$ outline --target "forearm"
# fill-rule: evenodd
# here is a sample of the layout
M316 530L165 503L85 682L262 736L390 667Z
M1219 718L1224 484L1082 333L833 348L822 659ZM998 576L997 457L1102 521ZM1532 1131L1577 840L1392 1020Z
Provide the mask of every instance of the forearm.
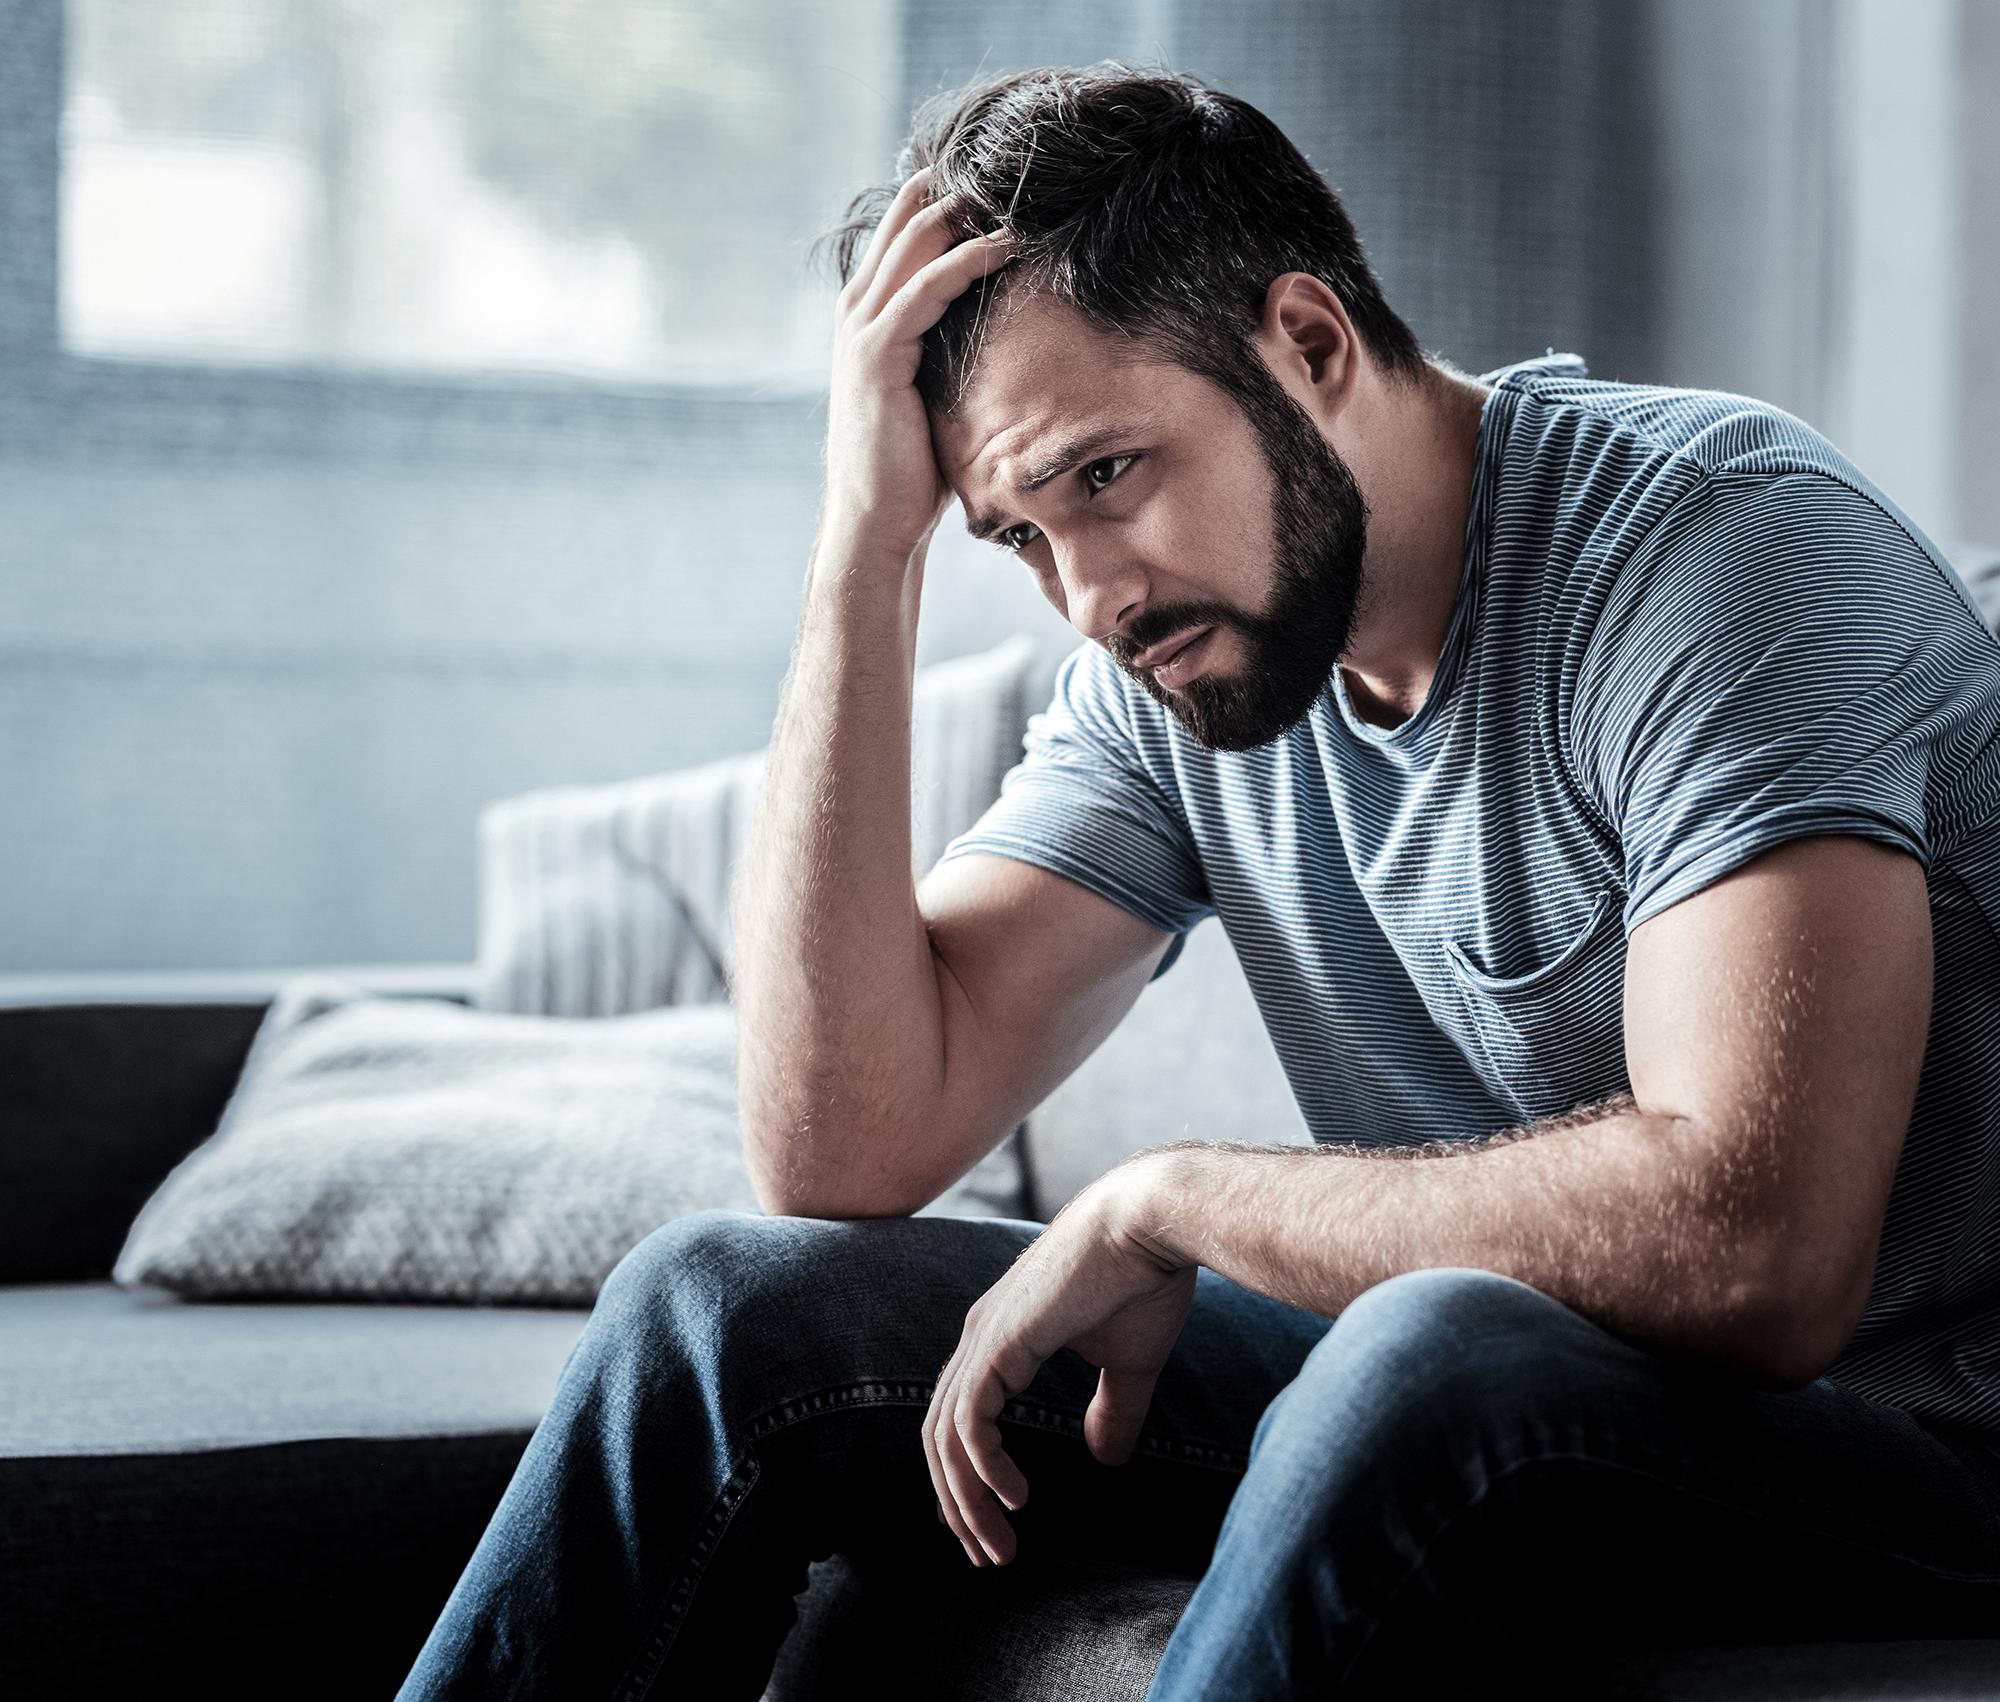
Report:
M1713 1141L1690 1119L1645 1113L1628 1096L1500 1139L1408 1151L1178 1144L1139 1155L1124 1221L1163 1256L1209 1266L1242 1286L1332 1317L1364 1290L1403 1271L1452 1266L1490 1270L1522 1280L1641 1346L1729 1365L1763 1379L1784 1381L1785 1323L1772 1253L1780 1237L1751 1208L1749 1179L1716 1162Z
M909 1208L889 1198L892 1165L908 1151L899 1137L941 1092L943 1032L936 972L912 877L910 723L922 555L907 561L872 560L865 544L829 529L816 545L793 660L781 697L758 813L732 893L733 993L741 1018L739 1083L746 1157L767 1208L832 1216Z

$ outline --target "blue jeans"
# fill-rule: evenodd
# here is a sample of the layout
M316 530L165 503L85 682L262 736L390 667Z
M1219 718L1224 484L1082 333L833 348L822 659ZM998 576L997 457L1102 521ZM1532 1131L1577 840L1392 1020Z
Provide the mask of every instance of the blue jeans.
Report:
M2000 1445L1862 1400L1825 1381L1778 1394L1632 1347L1530 1286L1483 1271L1412 1272L1369 1289L1332 1322L1201 1272L1188 1324L1159 1382L1138 1455L1121 1468L1095 1462L1080 1437L1096 1371L1065 1349L1002 1414L1004 1439L1031 1482L1014 1564L1093 1555L1201 1578L1151 1684L1150 1702L1480 1692L1592 1642L1657 1644L1993 1634L2000 1621ZM847 1222L710 1211L662 1227L613 1271L504 1497L403 1688L400 1697L757 1702L815 1558L923 1573L970 1564L938 1517L917 1430L968 1309L1043 1226L1017 1220L887 1219Z

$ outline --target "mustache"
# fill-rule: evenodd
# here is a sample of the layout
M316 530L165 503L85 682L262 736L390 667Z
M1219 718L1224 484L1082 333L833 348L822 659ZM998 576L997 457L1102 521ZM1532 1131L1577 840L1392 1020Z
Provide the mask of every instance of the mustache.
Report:
M1240 627L1243 619L1238 611L1214 604L1189 604L1173 609L1146 613L1127 634L1115 636L1104 641L1104 646L1115 662L1129 670L1135 669L1137 658L1168 639L1189 634L1204 626Z

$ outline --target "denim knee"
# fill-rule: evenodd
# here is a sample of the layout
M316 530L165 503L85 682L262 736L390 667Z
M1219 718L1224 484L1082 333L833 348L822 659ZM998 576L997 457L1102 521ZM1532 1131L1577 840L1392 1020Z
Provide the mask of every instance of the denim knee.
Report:
M1423 1434L1465 1437L1515 1427L1576 1385L1579 1355L1617 1344L1595 1326L1529 1284L1489 1271L1455 1267L1410 1271L1374 1285L1350 1302L1308 1357L1295 1380L1266 1411L1257 1429L1259 1447L1277 1426L1335 1429L1343 1446L1369 1451L1393 1447L1406 1452Z
M742 1210L710 1209L672 1220L647 1235L627 1252L601 1286L590 1328L610 1332L628 1342L658 1343L668 1333L679 1350L707 1357L744 1350L739 1336L767 1337L794 1329L810 1333L812 1313L825 1293L824 1276L864 1226L818 1219L767 1216Z
M761 1252L816 1220L765 1217L748 1211L709 1208L669 1221L648 1234L628 1250L600 1287L597 1311L646 1316L664 1304L697 1295L713 1301L742 1286L745 1277L761 1265Z
M1481 1361L1498 1358L1512 1362L1539 1341L1577 1321L1574 1312L1527 1283L1484 1269L1447 1267L1408 1271L1375 1284L1354 1299L1336 1319L1327 1344L1338 1355L1361 1354L1428 1367L1444 1356L1459 1364L1469 1355Z
M676 1363L694 1367L704 1386L738 1405L852 1381L934 1379L952 1350L972 1301L1008 1266L1032 1226L939 1217L838 1220L766 1216L745 1211L708 1210L667 1223L634 1246L604 1282L586 1335L635 1368Z

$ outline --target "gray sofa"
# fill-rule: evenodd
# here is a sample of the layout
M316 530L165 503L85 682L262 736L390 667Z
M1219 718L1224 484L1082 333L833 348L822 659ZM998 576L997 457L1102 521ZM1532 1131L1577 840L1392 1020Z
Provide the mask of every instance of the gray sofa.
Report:
M208 1698L389 1698L499 1499L584 1321L583 1311L391 1305L188 1304L162 1292L115 1288L105 1275L137 1210L168 1169L213 1128L263 1009L260 989L173 977L127 987L0 985L0 1694L15 1702L79 1702L171 1685ZM914 1600L908 1578L873 1582L838 1557L819 1564L766 1702L828 1702L848 1696L1137 1701L1194 1582L1172 1574L1058 1563L938 1577ZM1030 1214L1046 1218L1069 1193L1131 1150L1186 1134L1305 1138L1226 942L1210 923L1101 1051L1030 1120L1021 1177ZM2000 1641L1646 1652L1551 1665L1546 1693L1609 1698L2000 1698ZM390 977L389 990L459 994L464 970ZM1157 1080L1159 1055L1185 1060L1171 1091Z
M9 1702L82 1702L175 1686L206 1698L387 1699L396 1689L505 1487L587 1315L580 1310L383 1305L189 1304L163 1292L116 1288L107 1276L136 1212L175 1163L216 1127L276 978L253 974L0 981L0 1697ZM965 1702L1137 1702L1194 1582L1168 1573L1053 1563L937 1577L916 1600L908 1579L870 1580L836 1556L817 1567L766 1702L832 1702L856 1694ZM989 1199L1017 1185L1024 1214L1046 1220L1075 1190L1131 1152L1178 1137L1305 1140L1304 1129L1229 947L1212 922L1195 931L1176 970L1147 989L1125 1024L1029 1119L1015 1177L982 1176ZM1990 1641L1645 1651L1552 1659L1539 1687L1548 1696L1699 1699L2000 1698L2000 1625ZM386 992L465 997L471 966L344 973ZM1966 579L1991 613L2000 613L2000 554L1965 551Z

